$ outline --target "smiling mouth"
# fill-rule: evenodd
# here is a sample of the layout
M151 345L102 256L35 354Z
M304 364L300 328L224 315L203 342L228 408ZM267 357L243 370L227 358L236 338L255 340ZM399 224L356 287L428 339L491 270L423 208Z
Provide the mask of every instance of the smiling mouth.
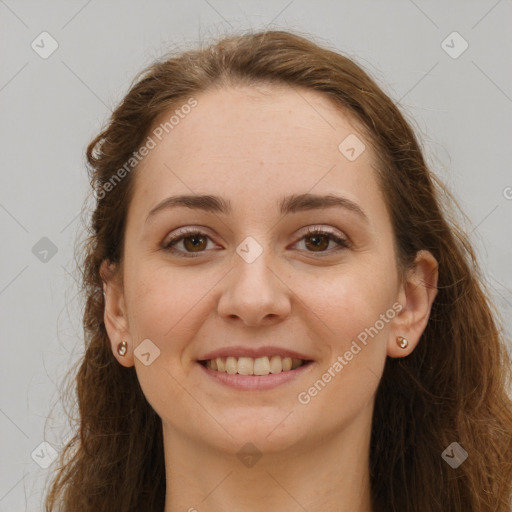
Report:
M199 361L203 366L211 370L223 373L233 374L262 376L291 371L312 362L296 358L286 357L275 355L271 357L266 356L257 358L245 357L220 357L212 359Z

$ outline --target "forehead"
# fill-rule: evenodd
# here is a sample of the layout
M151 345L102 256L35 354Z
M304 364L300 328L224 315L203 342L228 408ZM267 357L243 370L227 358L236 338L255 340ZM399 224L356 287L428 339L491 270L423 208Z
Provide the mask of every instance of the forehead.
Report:
M167 121L178 111L171 128L167 128L151 150L135 174L136 185L133 199L134 207L146 210L172 193L208 193L243 200L245 207L260 209L286 194L311 192L333 192L341 188L349 198L356 199L358 195L378 193L372 171L373 155L356 122L344 115L324 94L306 89L272 85L228 87L210 90L194 96L197 106L180 110L179 104L161 116L155 124L153 130ZM349 136L367 146L357 159L350 162L338 147Z

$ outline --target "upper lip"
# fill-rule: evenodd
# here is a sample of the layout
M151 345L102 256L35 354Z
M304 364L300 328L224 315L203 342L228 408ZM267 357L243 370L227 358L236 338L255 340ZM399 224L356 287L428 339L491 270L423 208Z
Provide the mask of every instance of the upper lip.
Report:
M199 358L198 361L203 361L213 359L220 357L244 357L257 358L266 356L271 357L275 355L283 357L288 357L300 359L308 361L312 359L305 355L295 351L280 347L272 346L255 347L239 346L233 346L231 347L224 347L210 352Z

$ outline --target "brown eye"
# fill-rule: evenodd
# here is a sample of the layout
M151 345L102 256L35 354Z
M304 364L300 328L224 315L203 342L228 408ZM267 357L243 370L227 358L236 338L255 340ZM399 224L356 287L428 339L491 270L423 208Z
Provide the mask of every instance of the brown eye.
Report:
M310 252L319 253L320 256L327 255L346 249L350 247L349 241L338 236L334 233L315 227L311 228L308 228L307 234L298 241L300 242L304 241L306 252ZM333 242L339 246L328 250L330 242Z
M321 251L326 250L329 245L330 240L331 240L328 236L320 234L310 235L305 237L306 243L306 247L315 251L318 249ZM312 242L308 243L308 240Z
M210 237L199 231L191 231L185 234L178 235L167 242L162 248L180 256L191 257L195 257L206 250ZM182 244L184 249L175 247L181 244Z
M187 250L194 252L200 251L206 247L207 243L206 241L208 237L195 235L195 236L184 237L182 238L184 246Z
M320 256L329 255L350 247L348 240L344 239L331 232L318 228L314 227L308 229L307 233L297 243L304 241L306 252L316 253ZM197 257L202 253L207 252L208 245L208 241L211 241L210 237L201 231L191 231L180 233L163 245L162 249L183 257ZM331 242L335 244L334 248L328 249Z

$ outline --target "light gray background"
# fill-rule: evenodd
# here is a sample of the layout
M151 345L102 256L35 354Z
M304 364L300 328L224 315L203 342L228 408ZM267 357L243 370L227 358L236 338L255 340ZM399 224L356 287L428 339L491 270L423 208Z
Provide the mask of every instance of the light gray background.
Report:
M471 221L466 227L476 248L484 274L504 317L507 334L511 335L512 291L512 198L512 150L511 0L459 1L326 1L288 0L230 1L226 0L158 1L32 1L0 0L0 129L1 151L0 225L1 229L0 282L1 354L0 363L0 511L42 511L42 490L52 468L42 469L30 456L49 457L40 445L45 439L58 451L70 432L59 406L50 414L62 376L83 351L80 303L76 293L73 253L75 240L81 229L80 211L89 188L84 165L84 149L123 95L136 72L174 45L250 28L288 28L310 33L359 61L402 108L422 139L428 161L436 173L445 180ZM42 31L48 31L60 46L51 56L44 60L30 47ZM455 30L470 44L467 50L456 59L446 53L440 43ZM44 263L31 250L42 237L48 237L59 251Z

